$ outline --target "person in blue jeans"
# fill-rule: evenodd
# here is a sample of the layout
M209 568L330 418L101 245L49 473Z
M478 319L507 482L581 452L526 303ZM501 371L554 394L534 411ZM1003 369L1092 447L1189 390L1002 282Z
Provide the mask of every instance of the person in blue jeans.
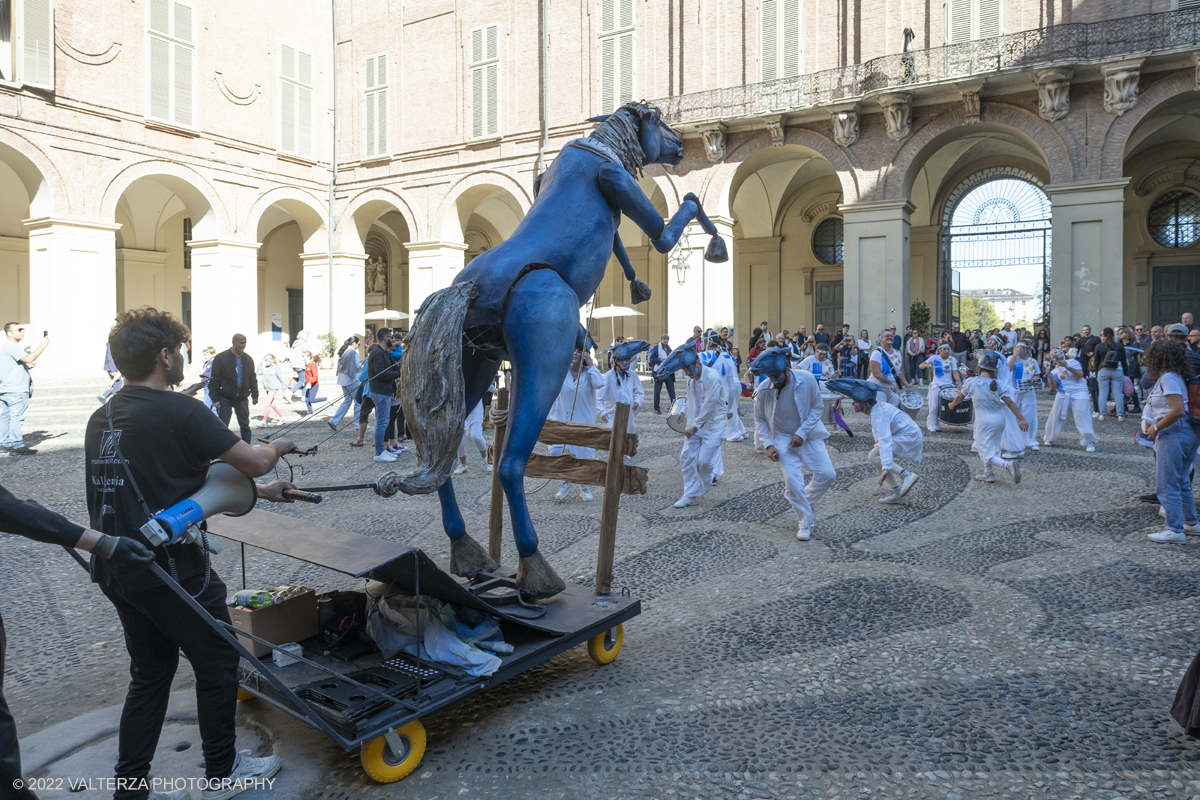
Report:
M389 352L396 343L391 329L384 328L377 333L377 341L368 354L368 394L375 408L376 417L375 440L375 460L382 462L394 462L397 457L395 453L388 452L385 448L386 432L391 418L390 413L394 391L394 380L400 376L399 360Z
M1157 494L1166 519L1167 530L1147 535L1150 540L1159 543L1187 543L1187 533L1200 534L1200 523L1189 477L1198 444L1197 431L1192 422L1187 395L1187 381L1193 377L1193 370L1182 345L1176 342L1160 341L1152 344L1145 354L1145 364L1149 373L1158 376L1143 408L1142 420L1145 437L1153 441L1156 458L1156 484Z
M353 420L358 418L360 398L356 399L356 391L360 384L359 374L363 366L363 361L358 353L359 337L355 335L348 338L338 351L337 382L343 393L343 400L333 417L327 423L335 431L353 404L354 409Z

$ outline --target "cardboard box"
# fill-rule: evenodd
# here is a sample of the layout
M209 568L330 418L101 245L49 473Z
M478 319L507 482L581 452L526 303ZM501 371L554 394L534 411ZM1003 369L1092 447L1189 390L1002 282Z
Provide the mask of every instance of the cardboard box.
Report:
M255 610L250 610L234 607L229 608L232 624L238 629L277 645L302 641L318 634L316 593L307 588L304 592L281 603ZM266 646L239 635L238 640L255 656L260 658L271 654L271 650Z

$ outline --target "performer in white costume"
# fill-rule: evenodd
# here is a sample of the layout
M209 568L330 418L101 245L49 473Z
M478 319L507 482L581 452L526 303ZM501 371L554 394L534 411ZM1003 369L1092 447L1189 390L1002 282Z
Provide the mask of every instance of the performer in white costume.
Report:
M1006 424L1001 439L1001 455L1005 458L1023 458L1026 445L1026 433L1018 425L1016 416L1008 411L1006 407L1002 407L1000 413ZM995 377L999 387L1007 387L1010 396L1015 397L1015 387L1006 351L1008 346L1006 337L994 335L987 339L988 350L995 353L998 359ZM973 443L972 450L977 452L977 447Z
M726 432L726 441L739 442L745 439L747 431L738 414L738 401L741 395L741 383L738 375L736 362L728 353L723 350L720 337L714 332L710 331L705 340L706 351L700 354L700 361L720 374L725 387L727 427ZM719 478L724 474L723 459L719 453L713 476Z
M930 378L927 402L929 409L927 420L927 430L931 432L940 432L940 423L938 416L940 405L940 389L961 386L962 380L958 360L952 355L950 344L941 344L934 355L921 364L921 368L929 371Z
M1060 347L1051 351L1051 359L1056 366L1049 372L1051 388L1057 387L1057 392L1046 422L1043 440L1045 446L1053 446L1060 434L1068 416L1073 416L1076 427L1080 435L1080 442L1087 452L1092 453L1098 440L1094 433L1086 375L1078 360L1066 358L1065 353Z
M893 333L889 330L884 330L880 337L880 346L870 354L868 381L882 389L885 402L895 407L899 407L901 388L908 388L909 384L902 373L902 354L893 348Z
M920 477L896 465L894 460L898 457L921 461L923 452L923 438L920 428L907 413L886 402L877 402L877 392L885 391L878 383L854 379L840 378L829 382L829 388L851 398L855 410L870 416L875 444L869 455L869 460L880 473L880 485L887 484L893 490L878 501L883 504L903 505L905 496Z
M1040 384L1040 368L1036 360L1032 358L1032 348L1028 342L1022 341L1015 345L1013 354L1009 359L1009 365L1012 375L1015 404L1028 424L1028 430L1024 432L1024 445L1035 451L1039 450L1037 435L1038 422L1036 389Z
M821 422L823 406L819 385L812 374L802 370L789 370L786 352L772 348L759 355L750 367L755 375L767 376L770 383L763 384L754 394L754 411L755 425L762 438L769 443L766 454L780 464L785 480L784 496L797 513L799 524L797 538L802 541L810 540L815 521L812 505L824 495L837 477L824 442L830 435ZM807 467L814 475L806 488L801 466Z
M459 475L468 471L467 454L467 442L471 441L479 452L486 470L490 472L492 467L488 460L486 442L482 433L482 426L484 411L483 404L481 400L464 420L464 434L458 449L459 464L453 471L453 475ZM496 392L496 386L491 386L489 391Z
M686 416L688 427L684 434L686 438L680 458L685 494L674 504L678 509L696 504L705 493L712 482L715 467L726 431L727 402L725 396L725 383L718 373L701 362L698 354L692 348L678 348L658 368L658 373L664 375L677 370L683 370L688 379L687 404Z
M816 348L815 353L803 359L799 364L797 368L811 373L818 382L819 386L838 375L833 366L829 356L830 351L827 345L819 344Z
M639 411L644 402L644 390L640 378L630 368L633 359L642 351L650 349L647 341L630 340L614 347L611 352L613 367L609 372L604 374L603 385L599 393L600 414L602 423L611 429L617 402L623 402L630 406L627 429L628 433L636 433L636 419Z
M598 394L603 386L603 377L594 362L590 352L577 348L559 394L547 418L552 420L594 425L596 416ZM571 445L554 444L549 447L549 455L560 456L565 450L581 460L595 458L595 449ZM554 500L560 502L567 498L572 484L560 480L560 486ZM580 485L581 497L586 501L593 500L589 488L585 485Z
M995 482L993 467L999 467L1009 472L1017 485L1022 481L1019 460L1007 460L1001 457L1001 441L1006 424L1005 407L1013 414L1021 431L1024 432L1028 425L1012 397L1013 390L999 381L997 375L999 364L1003 359L994 352L984 351L978 360L979 376L968 378L956 398L950 404L951 409L956 408L966 396L972 397L974 412L973 432L976 449L983 463L984 471L978 479L987 482Z

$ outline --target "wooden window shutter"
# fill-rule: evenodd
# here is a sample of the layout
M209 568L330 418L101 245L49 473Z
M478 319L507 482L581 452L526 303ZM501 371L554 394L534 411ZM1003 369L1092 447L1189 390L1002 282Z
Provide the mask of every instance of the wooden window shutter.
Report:
M388 143L388 91L385 87L377 92L376 115L377 130L376 139L377 155L382 156L389 152Z
M387 136L388 130L388 115L387 84L388 70L386 53L366 59L364 73L364 158L369 159L384 155L388 152Z
M778 76L778 15L777 0L760 0L760 20L761 24L760 39L760 77L762 81L768 81L775 80Z
M281 81L280 112L281 117L280 138L280 150L287 152L296 152L296 128L297 118L296 85L286 81Z
M287 45L281 45L280 88L280 151L311 157L313 152L312 85L312 56Z
M972 0L947 0L947 34L946 39L947 43L957 43L969 41L971 37L971 8Z
M978 0L978 21L976 38L988 38L1000 35L1001 31L1001 0Z
M600 85L601 113L606 114L611 113L615 110L616 58L616 43L614 38L609 37L602 40L600 44Z
M313 140L313 103L312 74L312 56L305 53L299 53L298 70L298 76L301 86L297 86L297 122L298 152L305 156L312 156L314 151Z
M780 30L782 42L780 47L782 58L778 77L783 78L798 76L801 72L802 32L800 0L778 0L781 6L781 23Z
M634 22L634 5L633 0L616 0L619 4L619 11L618 28L625 29L633 26Z
M484 96L484 79L483 68L472 68L470 77L471 83L471 137L476 138L483 136Z
M474 29L470 32L469 46L469 91L469 137L474 138L494 136L499 134L499 27L497 23Z
M149 8L150 12L150 31L169 36L171 32L170 29L170 7L169 0L151 0Z
M623 104L632 100L635 80L635 6L633 0L599 0L599 40L598 44L600 113L610 113Z
M150 0L149 11L148 82L149 117L191 128L194 124L195 65L193 9L187 4L170 0Z
M52 0L24 0L21 13L20 43L17 51L21 64L16 76L24 83L48 89L54 89L54 69L53 12Z
M616 105L618 107L633 100L634 68L634 32L628 32L618 37L619 57L620 81L618 89L619 93Z
M611 32L617 28L616 21L616 4L617 0L600 0L600 26L599 31L601 34Z
M376 152L376 117L375 106L376 94L370 93L365 96L364 115L365 145L365 157L370 158L374 156Z
M174 121L180 125L193 126L193 48L175 43L174 48Z
M171 43L157 37L151 37L149 58L150 112L151 117L164 120L171 120Z

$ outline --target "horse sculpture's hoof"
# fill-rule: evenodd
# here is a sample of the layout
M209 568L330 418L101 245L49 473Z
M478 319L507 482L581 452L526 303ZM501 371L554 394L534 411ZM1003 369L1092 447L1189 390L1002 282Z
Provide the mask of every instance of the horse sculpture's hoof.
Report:
M535 552L531 556L520 557L516 579L516 584L519 591L523 594L533 599L543 599L551 597L565 590L565 583L539 552Z
M478 573L495 571L498 567L495 561L491 559L486 550L469 535L464 533L451 541L450 569L453 574L468 578L474 578Z

